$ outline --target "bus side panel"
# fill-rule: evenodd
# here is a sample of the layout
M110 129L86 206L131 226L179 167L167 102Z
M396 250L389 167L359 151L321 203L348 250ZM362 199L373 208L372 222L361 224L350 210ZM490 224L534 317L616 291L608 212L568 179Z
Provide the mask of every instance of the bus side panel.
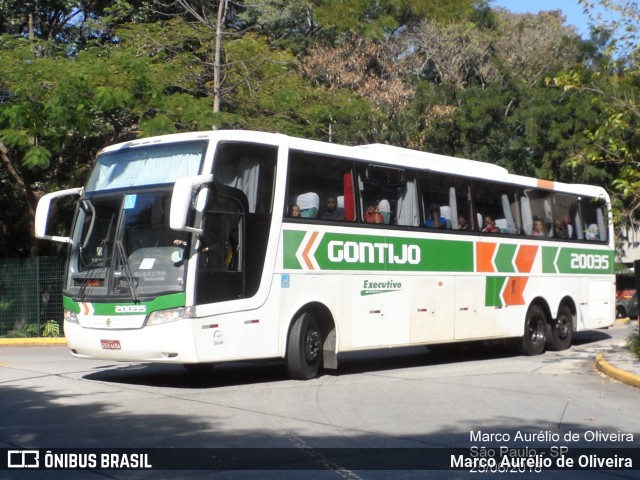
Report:
M244 305L244 302L223 302L212 305L199 307L198 312L199 317L193 320L193 333L198 361L203 362L212 362L249 359L269 358L278 356L278 323L279 295L269 295L269 300L257 309L238 310L238 306L233 311L217 314L212 313L217 310L224 310L224 304Z
M356 301L352 292L362 285L362 277L358 275L345 275L341 273L337 274L284 273L275 275L281 284L280 289L281 300L279 338L279 352L282 357L286 354L288 333L291 325L296 319L297 314L312 304L319 304L327 309L331 318L317 319L321 321L334 320L336 332L336 351L347 351L353 349L353 325L355 321L353 314Z
M486 294L487 282L486 277L480 275L472 276L467 276L461 275L456 278L455 313L455 334L454 339L459 340L489 338L494 335L495 313L495 307L491 306L486 306Z
M414 276L412 280L412 291L410 301L411 335L410 341L414 344L444 341L449 341L454 338L455 324L455 307L453 299L455 298L456 278L452 276Z
M577 330L585 330L610 326L615 320L615 303L613 300L615 297L615 284L613 279L607 277L601 278L591 278L587 277L582 279L580 284L581 290L581 300L579 306L580 312Z
M410 277L373 275L363 275L358 277L352 291L353 304L352 321L352 346L356 348L397 345L407 345L410 340L410 296L411 290Z

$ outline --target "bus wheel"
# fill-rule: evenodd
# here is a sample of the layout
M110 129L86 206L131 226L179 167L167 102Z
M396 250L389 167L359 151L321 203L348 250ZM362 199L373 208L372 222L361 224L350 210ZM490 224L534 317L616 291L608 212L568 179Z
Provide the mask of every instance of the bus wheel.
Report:
M183 366L188 373L194 376L205 376L209 374L212 370L214 366L214 363L195 363L191 364L183 364Z
M541 354L544 350L546 343L546 337L547 319L543 309L538 305L532 305L529 309L525 318L524 333L523 337L519 339L518 348L519 352L523 355L531 356Z
M570 347L572 340L573 329L572 326L572 314L570 309L565 304L559 308L557 318L551 321L548 326L547 335L547 346L550 350L559 351L564 350Z
M286 363L289 376L294 379L305 380L315 378L319 373L322 360L322 351L323 345L321 329L312 314L308 312L304 312L295 320L288 338Z

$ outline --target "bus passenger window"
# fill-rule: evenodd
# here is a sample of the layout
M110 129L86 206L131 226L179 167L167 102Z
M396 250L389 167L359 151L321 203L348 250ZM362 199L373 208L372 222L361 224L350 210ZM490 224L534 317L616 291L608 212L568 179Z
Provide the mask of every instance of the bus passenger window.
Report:
M420 178L421 199L424 210L424 217L421 224L428 228L438 228L454 230L473 230L474 221L468 215L471 211L470 180L452 175L433 172L423 172ZM462 229L460 219L463 215L462 224Z
M583 198L580 200L584 229L584 239L591 241L606 241L608 236L607 233L607 223L606 208L603 200L595 198Z
M355 221L353 188L351 170L352 164L349 160L314 153L291 150L289 157L289 165L287 179L287 191L289 207L285 213L286 218L294 218L290 212L294 204L300 208L300 218L328 221Z
M386 225L418 226L422 224L418 203L418 194L415 174L411 171L394 167L369 164L371 165L359 165L357 175L357 184L359 192L360 219L361 223Z
M532 223L525 214L527 210L523 207L523 217L521 221L521 204L520 195L517 188L512 185L494 182L477 181L473 183L474 205L476 212L485 216L478 218L482 221L481 231L491 233L498 233L516 235L520 233L523 228L531 235Z
M404 186L398 189L395 216L396 217L395 222L397 225L417 227L421 225L417 182L416 177L412 178L409 178ZM390 218L389 223L394 223L392 218Z
M550 236L556 239L571 239L576 238L575 231L576 217L579 213L578 200L578 196L560 192L553 192L552 199L552 208L553 224Z

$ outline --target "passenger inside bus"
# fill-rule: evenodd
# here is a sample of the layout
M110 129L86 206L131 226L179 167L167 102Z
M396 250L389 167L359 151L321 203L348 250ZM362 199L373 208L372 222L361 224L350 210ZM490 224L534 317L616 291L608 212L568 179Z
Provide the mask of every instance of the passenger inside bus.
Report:
M543 219L537 216L533 218L533 227L531 235L534 236L546 236L544 226Z
M338 200L337 195L331 194L326 197L325 209L320 218L324 220L329 220L342 221L345 219L344 212L344 208L338 206Z
M301 214L301 212L300 207L296 204L295 203L290 206L289 211L289 216L292 218L300 218Z
M484 225L482 231L482 232L489 233L500 233L500 229L496 225L494 220L492 216L488 215L486 215L484 219Z
M457 230L464 231L469 231L471 230L471 226L464 215L459 215L458 220L458 226Z
M429 228L443 229L447 228L447 220L441 215L440 208L436 206L432 206L430 209L430 216L425 219L424 225Z
M553 234L554 238L558 238L565 239L570 238L569 231L569 226L562 221L558 219L554 220Z
M368 205L367 209L364 215L364 219L365 223L384 224L384 217L379 211L377 202L371 201Z

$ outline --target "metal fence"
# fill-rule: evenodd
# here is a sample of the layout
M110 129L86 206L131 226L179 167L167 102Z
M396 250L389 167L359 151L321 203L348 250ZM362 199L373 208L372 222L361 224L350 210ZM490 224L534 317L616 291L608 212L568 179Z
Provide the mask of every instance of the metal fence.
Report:
M59 326L62 333L63 308L62 303L62 294L64 270L64 259L60 257L37 257L33 258L20 258L0 259L0 337L8 337L40 336L46 322L53 319Z

